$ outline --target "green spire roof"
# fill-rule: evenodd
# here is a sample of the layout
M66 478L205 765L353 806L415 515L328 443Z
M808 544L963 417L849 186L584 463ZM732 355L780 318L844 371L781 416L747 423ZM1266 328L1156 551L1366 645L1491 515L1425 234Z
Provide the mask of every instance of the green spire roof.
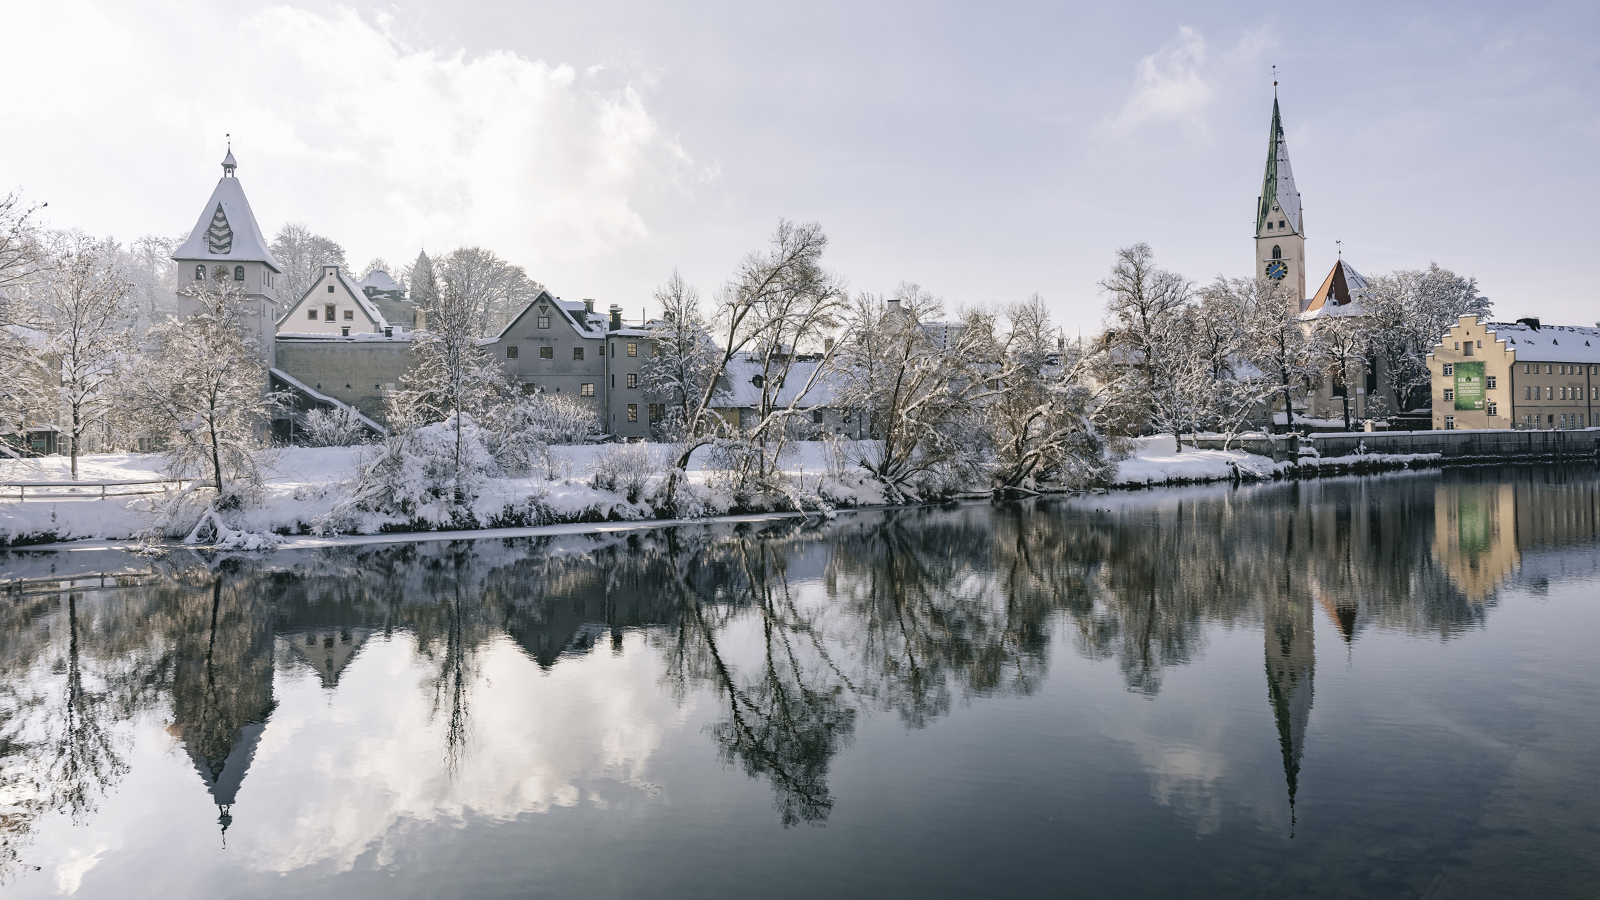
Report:
M1266 165L1257 216L1257 234L1263 233L1269 218L1281 218L1286 221L1288 229L1297 234L1302 234L1300 195L1296 189L1289 160L1278 101L1275 96ZM1279 206L1277 213L1272 209Z

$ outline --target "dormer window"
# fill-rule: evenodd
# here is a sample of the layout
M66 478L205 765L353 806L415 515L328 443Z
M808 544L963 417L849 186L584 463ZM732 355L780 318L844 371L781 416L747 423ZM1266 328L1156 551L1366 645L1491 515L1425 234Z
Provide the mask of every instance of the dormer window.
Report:
M234 280L243 282L245 279L245 270L243 266L236 266L234 270Z

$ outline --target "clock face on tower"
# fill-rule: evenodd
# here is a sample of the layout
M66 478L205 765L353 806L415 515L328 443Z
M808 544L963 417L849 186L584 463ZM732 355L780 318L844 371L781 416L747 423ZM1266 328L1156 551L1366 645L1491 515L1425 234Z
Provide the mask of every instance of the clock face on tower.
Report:
M1279 280L1283 279L1287 273L1287 266L1282 260L1273 260L1268 262L1265 271L1267 276Z

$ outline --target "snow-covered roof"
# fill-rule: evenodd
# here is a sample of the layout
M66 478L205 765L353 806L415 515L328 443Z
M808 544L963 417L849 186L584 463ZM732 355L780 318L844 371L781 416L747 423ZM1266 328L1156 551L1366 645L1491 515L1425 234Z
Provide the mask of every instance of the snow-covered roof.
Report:
M729 362L725 370L727 393L720 393L714 402L716 407L755 407L759 405L763 388L753 380L764 373L759 355L741 353ZM793 362L774 401L777 406L787 406L805 385L820 362L816 360L798 359ZM824 372L802 400L802 408L833 405L843 393L843 387L836 372Z
M1505 341L1507 348L1516 352L1518 361L1600 363L1600 327L1542 325L1538 330L1527 324L1518 323L1488 323L1488 329L1499 340Z
M1338 316L1357 316L1365 314L1360 298L1367 287L1367 281L1341 258L1330 272L1322 285L1310 300L1306 309L1299 317L1305 320Z
M371 272L361 283L362 287L386 292L395 291L405 291L405 286L395 281L385 270L379 269Z
M1269 143L1269 148L1258 214L1257 233L1263 229L1275 206L1279 207L1287 220L1289 228L1296 234L1303 234L1301 222L1301 201L1293 177L1286 145L1278 101L1275 96Z
M226 174L217 184L189 237L173 252L172 259L182 262L194 261L211 262L262 262L281 274L283 269L273 255L261 229L256 221L238 178ZM231 150L226 165L231 168Z

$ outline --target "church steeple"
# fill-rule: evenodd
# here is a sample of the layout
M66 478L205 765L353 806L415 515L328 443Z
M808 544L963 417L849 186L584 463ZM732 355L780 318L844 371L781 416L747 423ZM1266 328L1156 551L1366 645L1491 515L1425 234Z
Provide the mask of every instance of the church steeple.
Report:
M1306 289L1304 221L1300 195L1296 188L1287 148L1280 107L1274 81L1274 98L1267 157L1261 190L1257 204L1256 229L1256 276L1266 276L1281 280L1292 287L1299 311L1305 308Z

